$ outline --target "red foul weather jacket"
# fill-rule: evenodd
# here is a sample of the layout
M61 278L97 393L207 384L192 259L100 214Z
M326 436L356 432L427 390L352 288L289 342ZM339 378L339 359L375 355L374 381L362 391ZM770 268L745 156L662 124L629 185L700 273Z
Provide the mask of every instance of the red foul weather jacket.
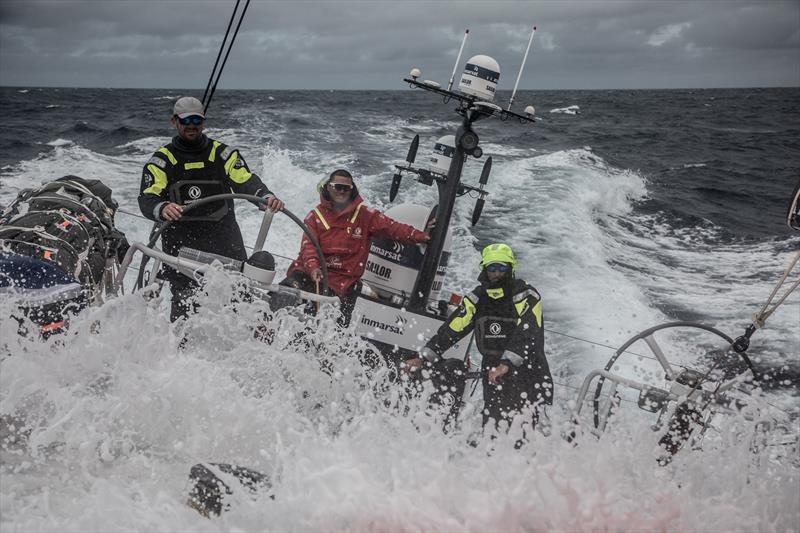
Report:
M318 240L324 255L328 272L329 286L336 295L343 296L353 284L361 278L365 270L372 238L396 240L404 244L414 244L427 241L427 234L409 225L398 222L376 210L370 209L363 204L363 198L359 195L344 210L337 212L333 209L332 202L321 197L320 202L304 219L305 224ZM314 246L304 233L301 243L299 256L288 268L287 276L298 270L308 274L321 266Z

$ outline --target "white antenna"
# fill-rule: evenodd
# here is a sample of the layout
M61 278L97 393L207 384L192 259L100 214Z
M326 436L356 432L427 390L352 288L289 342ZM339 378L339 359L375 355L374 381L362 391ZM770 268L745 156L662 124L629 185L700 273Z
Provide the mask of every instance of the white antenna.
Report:
M512 93L507 109L507 111L510 111L521 76L527 59L528 53L531 47L533 39L536 29L536 27L534 26L527 46L517 78Z
M450 91L454 82L454 78L459 65L460 60L469 32L468 27L465 32L457 58L455 64L451 77L448 84L447 90Z

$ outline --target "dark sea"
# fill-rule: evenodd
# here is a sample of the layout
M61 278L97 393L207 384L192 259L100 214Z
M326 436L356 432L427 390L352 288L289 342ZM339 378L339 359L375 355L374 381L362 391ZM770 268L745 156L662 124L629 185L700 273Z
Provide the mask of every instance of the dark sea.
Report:
M90 315L105 327L79 329L62 344L13 344L25 357L5 358L0 375L0 414L34 404L41 421L32 443L46 449L56 441L65 444L59 459L0 456L0 528L4 530L339 530L784 531L800 531L797 448L800 362L800 293L794 292L752 337L750 355L760 370L773 376L765 394L774 413L759 411L756 418L788 421L794 460L753 458L743 437L721 432L665 470L654 467L652 421L637 421L574 449L558 439L541 439L531 454L516 454L503 439L474 448L432 429L422 416L399 419L374 402L346 363L331 376L320 372L314 358L285 343L267 347L248 336L246 313L230 314L209 300L192 326L199 340L189 353L175 348L183 333L169 328L164 300L145 302L135 294L113 299ZM736 338L754 318L800 247L800 235L785 224L791 193L800 179L800 88L765 89L520 91L514 111L536 106L536 124L486 119L474 124L485 156L465 163L464 183L476 184L484 159L493 157L487 204L477 226L469 224L475 199L459 198L451 226L452 256L444 291L463 293L475 286L482 246L507 241L519 257L518 273L542 293L547 333L547 353L556 383L555 422L569 420L581 382L631 336L659 323L682 320L699 321ZM406 175L394 204L387 199L394 164L402 163L414 134L421 135L417 163L424 165L437 138L454 134L459 122L455 104L398 82L397 91L217 91L208 113L207 135L239 148L249 164L296 215L303 216L318 202L315 184L337 167L351 170L368 205L387 210L402 202L434 206L437 192ZM142 166L174 134L168 121L176 98L199 91L0 87L0 205L9 204L20 190L68 174L104 180L120 204L117 223L131 241L146 241L151 224L140 216L136 202ZM276 499L236 499L233 514L209 523L184 507L187 466L200 460L231 461L271 473L282 484ZM266 245L284 269L298 252L300 230L277 216ZM687 364L702 355L703 341L676 332L659 341L669 355ZM247 243L254 241L261 215L244 204L236 210ZM633 358L614 369L647 376L646 360ZM464 433L480 418L479 405L466 408ZM100 397L85 393L100 378L109 386ZM339 346L334 333L324 330L319 341ZM224 280L215 280L210 288L224 292Z
M511 148L533 147L540 152L555 152L585 146L612 166L639 172L648 180L649 198L635 207L645 213L660 212L685 228L707 220L723 229L727 239L767 239L790 235L785 222L786 200L800 177L800 88L763 89L520 91L515 98L521 108L533 101L540 118L534 127L506 127L505 123L482 122L478 129L485 140ZM413 136L415 123L438 121L442 129L430 131L434 135L452 134L453 105L443 105L438 98L413 91L223 91L216 93L208 124L215 128L248 130L258 121L258 132L252 133L273 147L312 153L319 149L351 155L354 171L370 176L384 171L386 157L402 158L406 148L398 141L394 155L372 139L399 123ZM0 164L5 178L19 163L54 152L53 140L63 139L112 158L130 153L130 144L140 139L169 135L168 117L173 97L189 91L164 90L0 88L0 110L3 114L3 127L0 133ZM342 135L334 141L321 132L329 131ZM507 101L508 95L500 91L498 101Z

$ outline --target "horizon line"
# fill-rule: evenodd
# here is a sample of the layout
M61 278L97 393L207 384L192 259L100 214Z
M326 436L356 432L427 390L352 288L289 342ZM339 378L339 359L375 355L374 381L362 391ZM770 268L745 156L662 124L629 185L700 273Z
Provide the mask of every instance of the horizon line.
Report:
M753 89L800 89L800 84L797 85L732 86L697 86L675 87L616 87L582 88L518 88L518 91L635 91L658 90L730 90ZM154 87L79 86L61 85L0 85L0 89L90 89L113 90L155 90L178 91L200 91L200 88ZM219 91L309 91L332 92L380 91L395 92L412 89L406 88L389 89L363 88L356 89L350 88L234 88L217 89ZM496 92L511 92L511 89L501 89Z

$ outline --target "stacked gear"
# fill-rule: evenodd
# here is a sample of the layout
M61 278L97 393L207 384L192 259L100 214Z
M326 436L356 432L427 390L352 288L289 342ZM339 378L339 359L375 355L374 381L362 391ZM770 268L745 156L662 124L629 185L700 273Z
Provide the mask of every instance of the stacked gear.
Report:
M114 215L118 206L112 197L112 191L99 180L88 180L73 176L66 176L34 189L21 190L15 201L0 213L0 291L15 300L28 318L40 326L45 334L63 326L68 313L79 311L89 304L102 302L106 288L111 286L118 265L128 248L124 234L115 228Z

